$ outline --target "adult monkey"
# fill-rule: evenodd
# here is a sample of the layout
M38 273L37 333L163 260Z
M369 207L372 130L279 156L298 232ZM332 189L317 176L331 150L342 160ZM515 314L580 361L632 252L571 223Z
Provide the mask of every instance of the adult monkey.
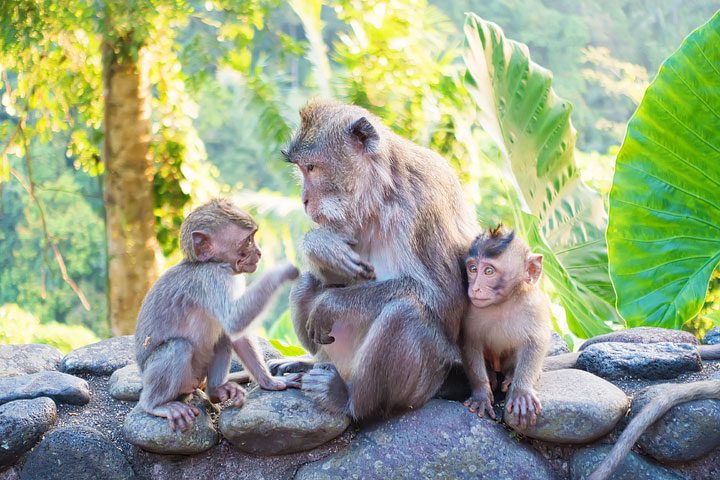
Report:
M312 101L300 111L301 125L283 155L301 171L303 181L302 196L305 211L316 225L304 238L303 250L310 271L301 275L291 294L291 308L294 327L304 347L319 361L303 378L303 389L328 410L347 413L356 419L365 419L423 405L439 389L453 360L458 358L456 343L467 298L462 280L464 255L477 230L474 213L467 204L457 178L445 158L396 135L364 108L327 101ZM281 373L298 366L288 363L276 369Z

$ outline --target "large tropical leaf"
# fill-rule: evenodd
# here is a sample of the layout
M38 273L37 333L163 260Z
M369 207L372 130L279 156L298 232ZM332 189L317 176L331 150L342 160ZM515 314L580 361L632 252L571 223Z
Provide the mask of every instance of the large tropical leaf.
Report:
M692 33L675 53L662 65L656 78L647 90L639 107L629 124L623 145L618 155L610 201L610 218L607 235L610 255L610 273L618 294L618 308L629 325L652 325L677 328L697 314L702 306L710 277L720 258L720 11L709 22Z
M520 203L517 207L516 223L531 244L532 248L545 255L545 272L563 302L569 327L574 334L585 338L610 331L609 323L619 322L614 306L615 298L607 268L607 248L604 235L607 219L601 196L582 183L574 160L575 130L570 121L571 104L558 97L551 88L552 73L531 61L526 46L505 38L501 29L496 25L470 13L465 23L465 41L466 85L478 108L478 122L495 141L504 159L508 178L516 190Z

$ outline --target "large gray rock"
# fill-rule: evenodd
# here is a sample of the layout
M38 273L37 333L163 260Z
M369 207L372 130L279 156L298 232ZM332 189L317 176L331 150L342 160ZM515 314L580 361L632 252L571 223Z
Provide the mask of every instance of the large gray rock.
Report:
M350 420L346 415L334 415L319 409L315 402L297 389L290 389L283 391L267 391L256 388L249 393L243 407L239 408L232 407L224 409L220 416L219 425L222 435L238 448L245 452L260 455L278 455L308 450L316 447L338 436L348 427Z
M662 466L631 451L625 459L620 464L611 477L612 480L681 480L683 477ZM612 447L612 445L595 446L576 451L570 459L570 480L582 480L586 478L597 468L607 455Z
M681 373L700 371L703 366L696 346L688 344L663 343L640 344L607 342L592 345L583 350L577 360L576 367L590 372L607 379L618 379L626 377L632 377L646 379L668 379L678 377Z
M42 436L57 420L57 411L55 403L49 398L43 397L38 399L13 401L0 406L0 468L11 465L38 442Z
M42 397L49 397L57 402L81 405L88 403L90 399L90 389L86 381L77 377L56 371L47 371L26 375L0 378L0 405L12 401L22 399L30 399Z
M110 375L116 370L133 362L135 358L134 336L118 336L79 348L69 353L62 360L59 368L62 372L75 374L84 373L99 375Z
M547 354L549 356L553 356L565 353L569 353L570 351L566 341L561 335L554 331L552 331L551 344Z
M193 426L184 432L178 431L173 432L167 419L151 415L145 412L137 404L126 417L123 427L123 437L130 443L150 452L169 454L196 454L207 450L218 443L219 437L210 415L218 412L217 408L212 405L202 391L198 390L187 402L196 406L200 411L200 416L195 418Z
M648 428L638 441L646 453L663 462L684 462L700 458L720 446L720 400L697 400L675 406L656 422ZM633 401L631 411L631 419L639 413L648 403L652 398L665 397L678 386L674 384L664 384L649 387L637 394Z
M482 419L471 413L460 403L446 400L433 400L417 411L411 411L363 429L352 442L350 447L324 460L303 466L298 472L296 479L316 479L381 478L404 479L435 478L537 479L552 479L554 475L547 461L536 451L515 439L500 425L488 419Z
M677 330L654 327L638 327L629 329L617 331L597 336L589 339L580 346L581 351L594 344L610 342L639 344L660 343L687 343L695 345L699 344L698 340L695 336L688 332Z
M108 389L112 397L118 400L131 401L138 401L142 387L142 378L136 363L132 363L115 371L111 376L108 385Z
M629 400L622 390L603 379L581 370L567 369L542 373L536 385L537 393L542 405L542 412L539 416L536 425L523 429L511 423L511 428L529 437L553 443L586 443L598 439L612 430L620 419L625 416L629 405Z
M0 377L14 376L27 374L50 370L57 370L59 363L64 355L56 348L48 345L36 344L9 344L7 345L0 345Z
M720 344L720 327L715 327L707 332L703 339L703 343L709 345L713 345Z
M20 475L21 480L70 480L129 480L137 478L130 465L120 450L116 447L99 432L93 428L77 426L57 429L46 435L44 439L28 456Z

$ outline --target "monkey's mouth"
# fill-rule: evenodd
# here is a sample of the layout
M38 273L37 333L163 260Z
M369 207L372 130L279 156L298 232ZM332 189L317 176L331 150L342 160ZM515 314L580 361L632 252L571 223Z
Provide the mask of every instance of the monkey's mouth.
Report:
M470 300L473 305L479 308L482 308L491 305L493 302L493 298L489 297L490 298L482 298L480 297L470 296Z

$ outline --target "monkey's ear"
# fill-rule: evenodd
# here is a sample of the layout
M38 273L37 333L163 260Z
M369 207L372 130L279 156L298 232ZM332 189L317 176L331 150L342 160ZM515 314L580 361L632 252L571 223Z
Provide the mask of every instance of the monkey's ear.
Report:
M193 248L196 258L200 261L209 261L213 256L213 248L211 236L207 232L201 231L193 231L191 234L193 244Z
M361 117L350 125L348 132L360 150L366 153L375 153L377 149L377 145L379 140L379 136L375 128L366 117Z
M535 284L539 279L542 272L542 267L543 255L531 253L528 256L526 264L527 281L531 284Z

